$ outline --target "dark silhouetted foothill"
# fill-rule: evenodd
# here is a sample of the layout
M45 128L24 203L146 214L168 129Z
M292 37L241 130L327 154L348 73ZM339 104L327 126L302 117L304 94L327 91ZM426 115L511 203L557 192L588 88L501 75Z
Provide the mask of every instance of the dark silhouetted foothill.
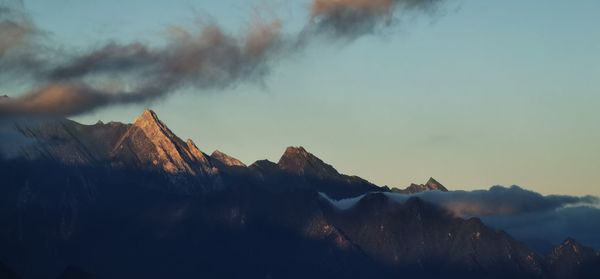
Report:
M79 268L74 266L68 266L64 271L57 279L97 279L90 273L86 272Z
M21 278L19 275L12 270L6 266L1 262L0 263L0 278L5 279L17 279Z

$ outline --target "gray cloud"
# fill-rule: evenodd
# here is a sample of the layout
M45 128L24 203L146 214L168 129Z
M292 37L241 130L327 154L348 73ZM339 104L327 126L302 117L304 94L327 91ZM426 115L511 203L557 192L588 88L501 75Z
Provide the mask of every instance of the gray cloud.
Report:
M44 44L43 34L23 12L22 4L18 1L10 5L6 0L0 3L0 63L1 77L13 74L21 79L28 78L35 88L16 97L0 103L0 116L68 116L84 113L104 106L151 101L161 98L181 88L192 87L199 89L215 88L220 89L242 82L259 80L269 73L269 65L276 59L305 47L311 38L323 35L336 39L354 38L372 32L376 27L384 24L397 11L407 12L432 10L442 0L313 0L311 4L310 19L301 33L283 38L280 22L254 22L242 36L233 36L226 33L216 24L205 25L194 31L174 26L169 29L164 47L154 47L138 42L127 44L112 42L79 54L65 53Z
M389 25L394 21L393 18L396 13L431 12L437 9L442 0L313 0L311 7L311 25L309 25L313 32L335 38L354 39L363 35L375 32L380 27Z
M43 116L49 116L72 115L88 111L98 107L110 104L112 102L127 103L125 102L134 100L130 98L136 98L135 94L110 93L94 89L84 84L62 83L53 83L30 92L19 98L15 99L11 98L0 103L0 116L24 116L28 117Z
M0 57L4 57L9 51L13 49L17 46L23 43L31 31L31 27L21 23L5 19L5 20L0 21L0 36L3 38L0 42Z
M539 212L553 210L565 207L584 204L588 205L599 204L598 198L593 196L587 196L579 197L563 195L551 195L545 196L535 192L524 189L518 186L505 187L499 186L494 186L487 190L463 191L440 192L436 191L419 193L414 195L433 203L438 204L454 213L455 215L463 217L497 215L514 215L532 212ZM406 196L398 196L392 193L391 198L402 200Z
M545 211L520 214L508 216L504 215L491 215L482 217L482 221L493 227L504 230L517 239L522 240L543 251L548 249L569 237L573 238L582 243L595 249L600 250L600 211L597 207L585 206L572 206ZM543 242L548 243L545 246Z
M44 52L39 42L43 36L35 27L31 20L24 14L21 1L0 1L0 70L3 75L21 76L24 75L34 76L38 74L44 66L45 62L41 54Z
M70 59L66 62L37 75L39 80L47 84L19 97L0 103L0 115L54 115L58 116L80 114L106 105L134 103L156 99L184 86L194 86L198 88L222 88L240 81L260 78L268 72L268 62L275 54L279 33L279 23L255 24L245 37L240 39L226 34L216 25L205 26L196 34L181 28L171 27L169 41L164 48L154 49L139 43L124 45L111 43L91 52ZM119 74L125 75L131 80L128 84L131 88L106 81ZM109 76L99 85L92 86L89 80L103 75Z

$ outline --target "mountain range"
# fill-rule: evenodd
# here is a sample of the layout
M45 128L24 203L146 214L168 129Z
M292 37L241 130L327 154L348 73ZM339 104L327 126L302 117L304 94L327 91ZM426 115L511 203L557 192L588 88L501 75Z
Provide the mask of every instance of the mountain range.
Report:
M447 188L433 178L422 184L412 184L403 189L379 186L359 177L342 174L302 147L288 147L277 163L262 159L249 165L218 150L209 155L200 150L193 141L180 139L150 110L146 110L131 124L113 122L84 125L64 118L40 122L22 121L8 127L16 139L0 164L0 259L0 278L328 278L397 278L417 276L424 278L595 278L600 270L600 254L572 239L566 240L547 254L541 254L504 232L488 226L477 218L461 218L442 208L412 195L425 191L448 192ZM357 199L350 208L339 208L332 200ZM389 198L388 193L411 195L404 203Z

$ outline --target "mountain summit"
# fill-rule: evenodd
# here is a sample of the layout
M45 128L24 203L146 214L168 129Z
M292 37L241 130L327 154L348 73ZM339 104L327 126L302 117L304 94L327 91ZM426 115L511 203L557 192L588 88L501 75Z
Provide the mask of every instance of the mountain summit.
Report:
M258 161L248 167L239 160L218 150L214 151L210 156L201 151L192 140L184 141L172 132L153 110L147 109L130 124L114 122L104 123L100 121L93 125L85 125L66 119L49 121L39 124L17 126L17 131L30 143L15 150L18 158L30 161L45 160L73 166L107 166L111 168L149 171L161 173L180 184L193 184L200 181L203 187L213 188L222 184L221 176L227 173L230 179L246 180L250 177L258 178L264 183L276 188L283 183L294 187L317 190L334 198L348 198L374 191L391 191L386 187L382 188L359 177L341 174L332 165L328 164L302 147L287 147L277 164L267 161ZM427 183L420 185L413 184L402 193L413 193L429 190L448 191L442 184L431 178Z
M288 147L276 165L279 171L287 175L296 180L296 185L301 185L301 187L315 190L324 193L333 198L347 198L374 191L381 191L383 189L357 176L350 176L339 173L334 167L326 163L302 147ZM266 169L273 169L272 167Z
M157 169L169 174L182 174L194 176L200 176L204 178L217 175L218 173L217 169L212 166L207 155L200 151L191 140L185 142L175 135L158 117L152 110L147 109L136 119L134 123L123 135L114 148L111 155L114 165L120 165L125 167L147 169Z
M340 176L339 172L332 166L322 161L322 160L310 153L305 148L301 147L288 147L278 162L279 167L283 170L299 175L304 175L324 179Z
M449 190L436 180L434 178L430 177L428 181L424 184L412 184L406 188L402 190L395 190L398 192L411 194L429 191L436 191L449 192L447 191Z

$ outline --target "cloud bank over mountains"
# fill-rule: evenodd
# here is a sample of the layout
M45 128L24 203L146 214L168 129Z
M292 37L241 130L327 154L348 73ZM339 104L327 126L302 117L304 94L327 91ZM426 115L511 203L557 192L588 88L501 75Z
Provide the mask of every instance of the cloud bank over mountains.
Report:
M593 196L584 196L580 197L563 195L550 195L546 196L514 185L510 187L494 186L488 190L458 191L444 192L434 191L419 193L414 195L428 201L440 205L460 217L486 216L495 215L503 215L508 216L536 212L555 210L570 206L591 205L596 205L600 202L598 198ZM399 201L403 201L408 197L404 195L389 194L390 197Z
M428 191L410 195L395 193L384 193L389 199L402 203L413 197L418 197L426 201L437 205L462 218L478 217L490 226L506 231L518 239L527 240L538 239L549 244L557 244L571 237L600 250L600 224L589 220L600 220L600 198L592 196L544 195L515 186L508 187L494 186L487 190L459 191L442 192L438 191ZM340 209L348 209L358 202L363 196L340 200L329 200Z
M315 42L324 42L323 38L334 40L352 40L393 24L393 15L426 14L435 10L444 1L438 0L311 0L309 15L303 29L295 34L283 34L281 20L264 21L256 20L245 28L246 32L239 36L231 35L220 27L218 23L207 24L193 30L175 26L168 28L166 41L163 47L155 47L139 42L124 44L110 42L84 53L66 55L60 46L47 45L46 34L25 11L22 2L3 0L0 4L0 67L3 71L0 77L15 76L27 80L33 86L30 90L9 99L0 100L0 116L69 116L85 113L98 108L119 104L139 103L160 99L182 88L194 88L201 92L205 89L222 89L244 82L260 80L269 73L273 61L283 58Z

